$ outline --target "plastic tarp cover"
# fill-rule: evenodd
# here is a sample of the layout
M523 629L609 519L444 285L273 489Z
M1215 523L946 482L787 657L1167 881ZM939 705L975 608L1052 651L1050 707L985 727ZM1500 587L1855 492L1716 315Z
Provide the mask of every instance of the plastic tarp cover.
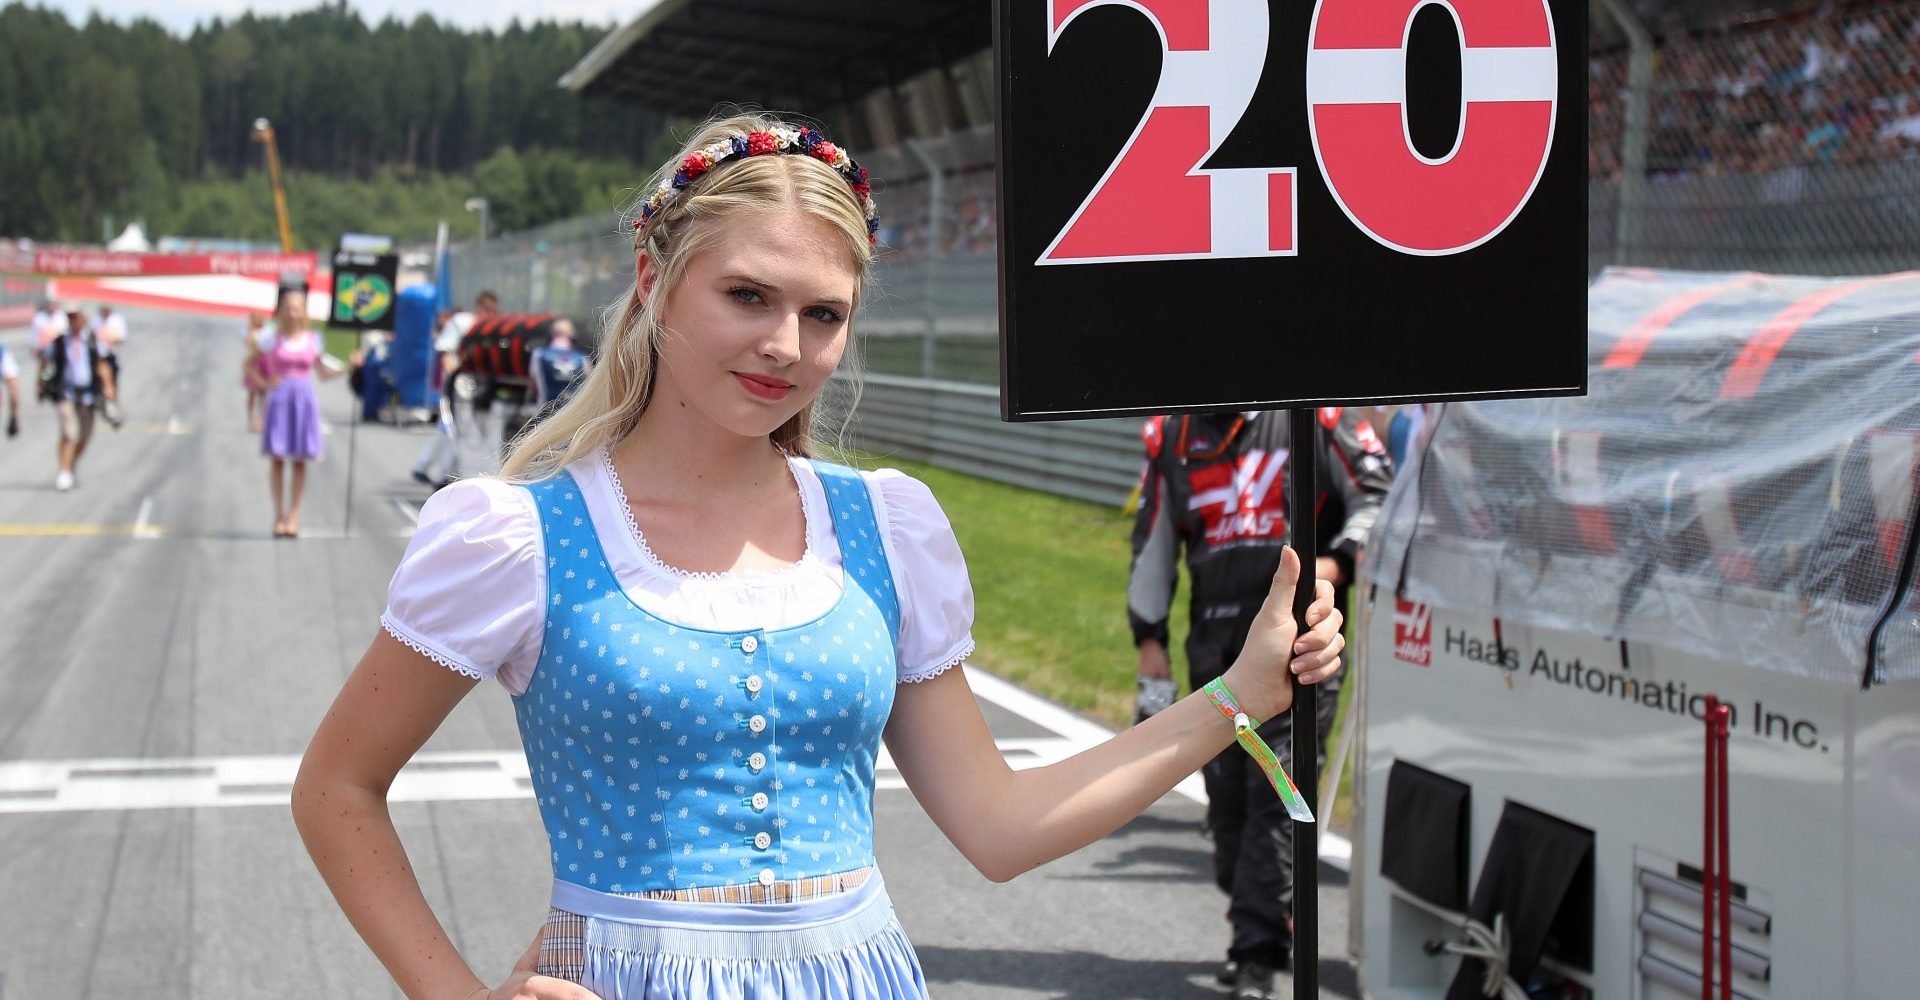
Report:
M1608 269L1594 282L1589 295L1589 395L1582 397L1445 404L1431 413L1370 537L1362 575L1405 600L1511 622L1642 642L1769 670L1859 684L1920 678L1920 599L1909 578L1920 448L1920 271L1850 279Z

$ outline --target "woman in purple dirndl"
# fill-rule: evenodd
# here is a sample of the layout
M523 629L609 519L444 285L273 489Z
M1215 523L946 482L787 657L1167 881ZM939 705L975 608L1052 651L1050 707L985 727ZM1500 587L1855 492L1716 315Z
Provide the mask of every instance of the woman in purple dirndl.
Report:
M262 434L262 451L270 460L270 486L275 508L274 537L298 537L300 509L306 481L306 463L321 458L324 447L322 423L314 377L331 377L331 370L323 364L324 346L321 336L307 325L305 293L296 291L286 293L281 301L272 338L263 348L263 365L268 379Z
M972 592L954 531L927 486L896 470L863 471L813 458L815 404L847 349L878 229L866 172L818 131L751 114L708 123L657 175L632 214L636 278L604 334L592 374L559 411L518 438L500 477L468 477L434 494L389 587L383 625L311 741L293 791L293 815L313 859L348 917L408 997L466 1000L924 1000L926 981L873 856L875 769L883 749L940 831L987 877L1001 882L1098 839L1128 821L1266 717L1289 708L1293 676L1313 684L1339 669L1340 618L1324 581L1298 637L1289 607L1300 562L1289 549L1239 659L1220 680L1109 741L1061 762L1014 772L996 747L960 665L971 654ZM466 693L489 676L511 693L553 878L540 933L504 982L491 987L470 969L430 907L387 810L392 781Z

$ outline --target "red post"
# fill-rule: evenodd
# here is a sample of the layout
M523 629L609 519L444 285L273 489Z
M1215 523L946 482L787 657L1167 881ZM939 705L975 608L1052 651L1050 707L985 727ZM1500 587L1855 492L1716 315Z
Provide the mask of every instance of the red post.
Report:
M1719 842L1716 829L1719 816L1717 805L1718 753L1714 722L1720 709L1718 698L1709 694L1705 700L1704 728L1705 746L1703 819L1703 859L1701 883L1702 905L1701 984L1701 1000L1714 1000L1714 952L1716 911L1715 898L1718 887L1716 853Z
M1713 730L1716 743L1716 796L1718 844L1716 862L1719 870L1718 897L1718 924L1720 936L1720 1000L1731 1000L1732 965L1731 960L1732 929L1731 922L1729 793L1728 741L1730 733L1731 707L1722 704L1713 713Z

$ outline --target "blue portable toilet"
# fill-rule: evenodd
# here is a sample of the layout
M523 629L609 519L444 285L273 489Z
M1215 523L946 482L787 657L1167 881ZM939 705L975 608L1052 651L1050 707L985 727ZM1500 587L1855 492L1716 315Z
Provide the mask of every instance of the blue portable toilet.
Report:
M393 336L386 362L401 408L432 409L438 407L438 399L429 382L433 356L434 323L438 293L434 283L418 283L403 289L398 296Z
M361 421L366 422L377 422L392 393L387 378L387 345L382 345L377 349L365 351L359 373L360 380L358 390L361 406Z

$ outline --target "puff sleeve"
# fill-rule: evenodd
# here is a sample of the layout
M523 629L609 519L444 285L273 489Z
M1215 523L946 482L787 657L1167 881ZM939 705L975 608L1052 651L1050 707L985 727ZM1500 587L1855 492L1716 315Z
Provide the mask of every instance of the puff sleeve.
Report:
M444 666L473 678L495 677L514 694L524 693L537 662L544 630L545 552L531 494L520 487L489 478L457 482L435 493L422 508L417 529L391 581L381 626L399 641Z
M898 470L884 469L868 474L879 498L881 536L901 604L901 625L897 651L899 682L914 683L929 680L965 660L975 649L971 631L975 605L965 561L948 519L926 485Z

